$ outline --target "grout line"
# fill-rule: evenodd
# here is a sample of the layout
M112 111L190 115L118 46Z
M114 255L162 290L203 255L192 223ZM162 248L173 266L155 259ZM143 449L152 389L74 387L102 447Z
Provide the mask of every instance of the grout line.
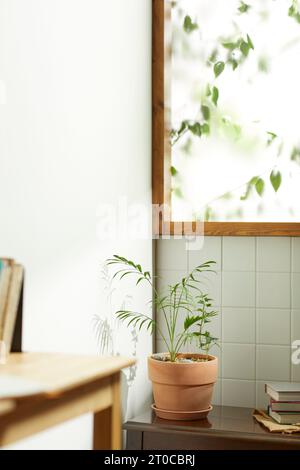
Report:
M248 382L255 383L256 382L255 379L245 379L235 378L227 377L222 380L227 381L225 380L237 381ZM263 382L262 380L261 382Z
M271 270L267 271L268 270L257 270L259 271L251 270L228 270L216 269L214 270L218 273L222 273L221 272L230 274L231 273L249 273L270 274L290 274L291 272L291 271L287 271ZM161 267L157 268L157 271L183 271L186 269L184 268L159 268ZM298 271L292 271L293 272L292 273L299 274L300 270Z
M273 347L284 348L288 348L291 346L288 344L281 344L275 343L277 344L271 343L258 343L252 342L254 343L236 342L226 342L226 341L222 344L227 345L252 346L260 346Z
M254 305L251 306L247 305L223 305L223 308L238 309L249 309L253 310L257 308L257 310L288 310L289 312L290 308L288 306L284 307L275 307L271 306L267 307L257 307ZM300 310L299 308L298 310Z
M223 341L222 346L256 346L260 347L262 346L268 348L280 348L289 349L291 345L287 344L278 344L259 343L256 345L255 343L235 342L224 342ZM157 343L161 342L162 344L163 342L163 340L159 339L157 339Z

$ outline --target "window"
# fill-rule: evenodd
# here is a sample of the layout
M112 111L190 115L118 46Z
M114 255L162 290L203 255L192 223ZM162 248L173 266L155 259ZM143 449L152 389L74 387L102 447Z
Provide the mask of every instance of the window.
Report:
M170 215L165 211L160 229L167 226L170 217L172 230L177 222L203 220L206 235L300 235L300 136L298 130L298 111L300 107L300 72L297 59L300 52L300 8L297 1L277 0L244 1L234 0L153 0L153 204L167 204L170 208Z

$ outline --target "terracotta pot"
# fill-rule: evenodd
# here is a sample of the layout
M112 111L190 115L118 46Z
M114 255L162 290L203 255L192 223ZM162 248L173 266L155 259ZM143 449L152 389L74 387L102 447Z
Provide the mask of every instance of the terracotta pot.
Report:
M211 409L211 402L214 384L217 379L218 361L217 357L209 355L209 360L204 362L199 362L187 363L160 361L150 357L148 359L148 369L149 377L153 385L153 392L156 409L174 412L197 412ZM201 358L208 357L201 354L180 354L179 357L190 358ZM176 415L172 418L172 412L169 419L179 419Z

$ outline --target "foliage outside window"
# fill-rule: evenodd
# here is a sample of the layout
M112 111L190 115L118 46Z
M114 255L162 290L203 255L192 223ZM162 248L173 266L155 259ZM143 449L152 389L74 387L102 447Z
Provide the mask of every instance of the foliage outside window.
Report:
M170 138L172 149L172 158L170 171L172 180L172 220L181 220L269 222L296 222L300 220L299 190L300 186L300 138L298 113L300 108L300 70L298 58L300 53L300 6L296 0L260 0L243 2L235 0L172 0L172 99L171 103L172 127Z

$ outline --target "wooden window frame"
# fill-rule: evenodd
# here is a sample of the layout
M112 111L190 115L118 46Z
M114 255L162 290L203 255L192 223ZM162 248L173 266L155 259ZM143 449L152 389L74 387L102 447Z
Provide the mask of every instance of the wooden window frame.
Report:
M171 24L171 6L169 1L161 0L152 0L152 204L162 206L166 203L171 209L171 175L170 171L171 161L171 148L169 140L169 132L171 127L170 118L170 89L167 78L170 72L170 59L171 53L169 40ZM174 235L176 225L176 232L178 236L178 225L182 225L181 235L188 235L192 234L214 236L300 236L300 223L254 222L204 222L199 233L196 222L185 222L177 223L165 219L161 213L158 226L160 230L154 230L154 235L159 236L163 234ZM189 229L184 228L190 225Z

